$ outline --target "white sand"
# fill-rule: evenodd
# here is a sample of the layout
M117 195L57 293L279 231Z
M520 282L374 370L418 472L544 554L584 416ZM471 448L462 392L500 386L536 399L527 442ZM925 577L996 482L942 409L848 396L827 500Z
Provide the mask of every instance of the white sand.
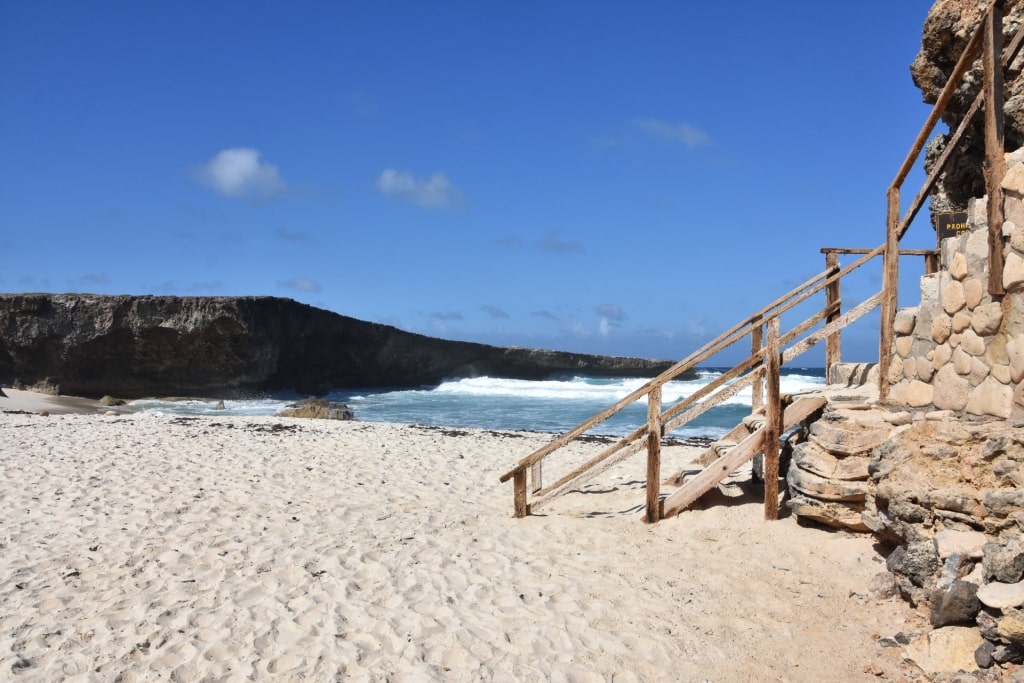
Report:
M688 681L858 681L914 679L895 650L879 647L877 637L915 629L916 619L898 599L878 601L868 596L870 579L885 568L870 539L799 527L791 518L767 524L754 496L730 500L651 526L641 522L643 456L611 470L583 493L572 493L528 519L513 519L511 485L497 482L506 467L547 440L537 435L445 434L444 430L381 424L266 418L178 419L157 416L33 415L0 413L0 520L0 678L33 681ZM665 471L694 454L694 449L668 448Z
M97 401L78 397L62 396L54 396L35 392L2 387L3 394L0 398L0 412L18 411L36 413L47 413L51 415L68 414L92 414L109 410Z

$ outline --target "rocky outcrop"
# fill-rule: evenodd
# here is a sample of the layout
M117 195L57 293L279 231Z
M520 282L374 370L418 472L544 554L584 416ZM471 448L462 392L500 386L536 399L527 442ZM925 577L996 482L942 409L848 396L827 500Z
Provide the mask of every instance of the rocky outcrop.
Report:
M789 496L787 505L794 514L801 518L836 528L862 532L869 530L861 518L865 508L865 501L872 489L869 471L869 452L889 437L892 426L878 415L882 411L851 411L836 408L833 404L825 413L821 419L811 425L807 440L795 446L791 464L787 473ZM851 412L857 417L850 417Z
M333 402L319 398L309 398L295 403L280 411L277 415L285 417L338 420L345 421L354 419L354 414L346 404Z
M935 103L967 43L978 26L986 8L991 4L989 0L937 0L929 12L924 25L921 49L910 67L915 84L922 90L924 102ZM967 200L985 195L983 173L984 147L983 116L975 117L957 151L951 158L946 170L939 179L931 195L932 214L966 210ZM1024 61L1019 56L1011 65L1004 79L1005 149L1016 149L1024 144L1024 79L1018 78ZM942 118L951 131L956 130L982 86L980 59L968 74ZM1004 43L1008 44L1013 34L1024 21L1024 0L1006 0L1004 14ZM928 172L946 145L949 134L934 137L926 149L926 168Z
M333 388L392 387L436 384L447 378L477 376L535 379L574 372L598 376L654 376L672 365L668 362L494 346L429 338L385 325L358 320L279 297L209 297L119 296L29 294L0 296L0 383L21 382L26 388L93 397L109 394L124 397L159 395L213 396L288 389L307 394L323 394Z
M893 437L872 450L870 464L873 491L868 497L864 521L883 542L897 546L887 558L887 569L895 575L899 593L913 604L927 609L933 630L928 637L954 625L976 629L975 662L980 667L1024 662L1024 494L1024 427L993 418L953 419L940 413L913 416L912 422L897 429Z

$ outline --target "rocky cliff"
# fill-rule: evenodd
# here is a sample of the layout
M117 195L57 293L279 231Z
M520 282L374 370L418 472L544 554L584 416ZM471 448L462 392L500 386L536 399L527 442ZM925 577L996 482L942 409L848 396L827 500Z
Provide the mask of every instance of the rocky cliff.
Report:
M922 92L924 101L929 104L935 103L966 45L977 27L991 0L937 0L929 11L923 29L921 49L911 66L912 79ZM983 116L978 113L932 192L931 199L932 214L966 210L967 200L985 196L983 172L984 148ZM1024 144L1024 79L1019 78L1024 62L1019 56L1010 65L1004 77L1005 148L1013 151ZM956 129L982 86L982 69L980 58L970 71L948 107L943 119L952 132ZM1008 44L1017 29L1024 21L1024 0L1006 0L1004 11L1004 44ZM926 167L929 171L945 147L949 134L934 137L926 149Z
M283 298L57 295L0 295L0 383L20 382L33 389L83 396L216 395L279 390L321 394L335 387L375 387L432 385L446 378L485 375L510 378L537 379L564 373L582 373L599 376L654 376L670 366L671 362L492 346L432 338L343 316Z

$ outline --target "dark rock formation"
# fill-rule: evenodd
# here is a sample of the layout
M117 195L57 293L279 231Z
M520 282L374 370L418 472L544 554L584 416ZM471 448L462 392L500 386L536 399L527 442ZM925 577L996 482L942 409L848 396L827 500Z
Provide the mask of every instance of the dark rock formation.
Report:
M346 404L333 402L318 398L308 398L293 404L278 413L279 417L286 417L340 420L345 421L354 419L354 414Z
M357 320L286 299L270 297L194 297L63 295L37 294L29 295L0 295L0 383L19 383L37 390L94 397L106 394L125 397L161 395L213 396L289 389L305 394L323 394L333 388L392 387L436 384L447 378L474 376L538 379L561 374L580 373L598 376L655 376L672 365L668 362L494 346L437 339L406 332L390 326Z
M985 10L990 4L990 0L937 0L930 10L924 25L921 49L910 67L915 84L922 90L924 102L931 104L935 103L966 45L979 24ZM952 155L945 171L939 179L931 196L932 214L966 210L968 199L985 196L983 172L984 148L983 116L979 113L968 128L958 150ZM1024 79L1019 78L1023 61L1018 56L1004 76L1005 147L1008 151L1024 146ZM951 132L956 130L983 84L981 64L978 60L949 105L943 117ZM1006 0L1004 14L1004 43L1008 44L1012 36L1024 21L1024 0ZM929 171L945 147L949 134L936 136L927 146L925 167Z

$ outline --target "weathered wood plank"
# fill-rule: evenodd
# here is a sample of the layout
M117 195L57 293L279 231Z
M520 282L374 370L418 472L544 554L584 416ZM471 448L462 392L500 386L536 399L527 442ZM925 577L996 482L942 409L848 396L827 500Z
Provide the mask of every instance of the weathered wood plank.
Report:
M983 92L979 92L975 99L953 134L947 141L946 145L939 157L933 165L931 171L909 207L908 208L899 224L898 234L899 240L904 236L926 200L931 194L934 185L945 170L946 163L957 147L962 137L982 104L983 98ZM939 247L938 232L936 231L937 248ZM900 255L905 255L905 250L900 250ZM931 258L935 258L934 251ZM925 254L927 260L929 255Z
M755 376L752 383L752 401L751 406L752 412L759 410L763 406L764 394L764 390L762 369L759 367L754 370ZM754 325L751 330L751 357L763 355L763 325Z
M837 330L842 329L872 310L879 305L881 293L878 293L847 312L834 322L830 323L798 343L787 349L783 354L783 364L788 363L812 347L830 334Z
M780 397L780 376L779 321L777 317L768 323L766 345L766 416L763 445L764 455L764 480L765 484L764 501L764 518L770 521L778 519L779 490L778 486L779 468L779 441L782 430L782 417Z
M760 355L749 358L728 371L723 373L712 381L689 396L673 405L665 411L662 417L663 421L667 423L684 410L691 408L694 404L703 405L711 400L710 407L718 404L722 399L717 395L712 394L749 369L761 360ZM743 385L747 385L754 379L752 378ZM701 401L709 396L706 401Z
M738 467L755 456L761 450L764 438L764 428L760 427L728 453L696 476L664 500L660 517L664 518L676 515L694 502L701 496L723 480ZM822 410L826 403L826 399L822 397L801 397L794 401L784 412L783 423L783 432Z
M822 247L819 252L824 254L833 253L839 255L859 255L875 253L878 249L856 248L846 248ZM902 256L930 256L936 254L936 250L926 249L900 249L898 253Z
M885 252L883 258L883 284L881 304L879 352L879 399L881 404L885 404L888 396L889 382L888 376L893 352L893 328L897 307L898 285L898 247L899 241L898 230L900 189L894 186L889 188L887 195L888 200Z
M753 379L753 372L722 388L722 389L713 396L702 402L692 407L684 413L664 422L664 431L667 433L686 423L735 395L752 383ZM667 410L665 417L669 414Z
M513 488L514 486L514 517L521 518L529 515L529 507L527 501L527 473L525 468L520 468L514 471Z
M737 444L750 435L752 431L744 420L725 435L716 440L695 459L693 463L706 466L721 456L717 451L719 444L726 443ZM685 483L684 478L687 472L693 470L692 466L677 471L663 480L664 484L670 486L680 486ZM753 411L752 415L763 414L763 407L757 411Z
M1003 2L998 1L993 3L986 22L982 57L984 81L983 88L985 103L984 119L985 155L986 159L984 171L988 201L987 207L989 258L989 275L988 292L991 296L1000 297L1006 293L1003 287L1003 247L1002 230L1004 219L1003 194L1002 183L1005 173L1003 70L1001 61L1002 47Z
M545 495L558 488L577 479L589 470L603 463L621 450L635 445L631 453L637 452L644 444L638 440L646 431L646 424L601 451L595 456L571 471L540 491L540 495Z
M782 433L782 406L779 400L779 387L780 353L778 347L778 318L774 318L768 325L768 338L766 342L765 363L765 381L768 391L765 408L765 436L764 440L765 464L765 519L770 521L778 518L778 440Z
M932 169L900 222L899 235L901 240L926 200L931 194L934 184L945 170L946 162L957 147L966 130L981 107L985 97L985 88L981 89L962 118L956 130L948 138L942 153L932 165ZM1008 67L1013 61L1024 42L1024 24L1017 29L1010 44L1002 53L1000 61L1003 67ZM937 265L933 263L935 257L926 254L926 274L937 272ZM906 255L907 251L901 250L901 255ZM981 25L986 26L987 21Z
M932 132L944 113L947 106L956 93L963 78L972 65L981 50L984 28L984 24L975 31L956 64L943 90L937 99L926 121L913 144L890 187L900 187L915 163Z
M607 457L591 467L580 472L570 480L566 480L558 486L553 486L542 492L537 497L533 499L530 505L531 510L539 509L559 497L572 490L576 489L590 481L620 462L634 455L643 449L647 442L637 439L616 453L613 457Z
M840 292L840 281L836 281L828 284L826 288L826 307L829 311L825 323L833 322L839 317L841 301ZM841 335L838 331L826 337L825 366L827 371L832 366L841 362ZM826 252L826 271L839 270L838 255L834 252Z
M647 451L648 449L647 468L646 499L646 522L655 524L659 519L660 490L661 436L661 414L662 396L661 387L657 387L648 395Z

